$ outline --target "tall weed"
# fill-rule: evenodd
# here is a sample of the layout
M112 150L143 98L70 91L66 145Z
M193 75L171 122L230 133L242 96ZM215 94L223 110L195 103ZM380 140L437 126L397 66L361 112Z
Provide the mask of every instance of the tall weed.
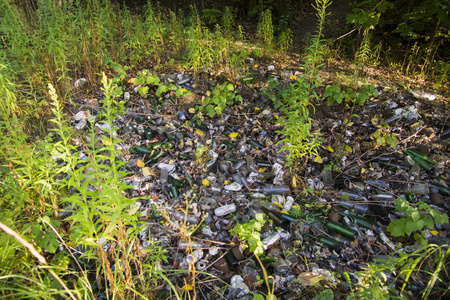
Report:
M274 46L274 30L272 21L272 17L271 10L267 9L261 13L260 19L257 26L257 34L258 38L263 45L266 47L263 49L267 51L266 55L270 55L272 53Z
M281 99L275 102L275 107L279 107L281 111L286 113L285 117L280 118L279 122L284 128L278 132L283 135L283 139L278 143L282 145L282 150L287 151L287 164L292 166L297 163L300 158L307 158L312 155L318 155L317 148L320 144L320 135L311 133L312 120L309 114L310 101L313 99L319 99L315 91L321 84L321 80L318 76L318 71L321 65L320 63L323 58L322 34L323 26L326 14L325 10L331 4L331 0L316 0L314 8L316 9L319 20L317 33L313 37L307 50L305 58L304 57L306 73L291 83L288 89L283 91Z

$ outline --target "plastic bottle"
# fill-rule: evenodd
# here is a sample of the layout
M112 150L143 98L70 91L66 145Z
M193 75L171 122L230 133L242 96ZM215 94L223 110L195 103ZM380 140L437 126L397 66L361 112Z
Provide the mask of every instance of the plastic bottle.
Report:
M214 212L215 212L215 215L219 217L234 213L236 210L236 205L234 204L228 204L230 205L225 205L221 207L216 208Z
M283 207L283 210L289 212L291 209L295 201L295 199L291 196L287 196L286 199L286 201Z
M161 188L164 190L166 187L168 179L168 175L169 173L168 169L164 168L161 171L160 176Z
M429 195L430 193L429 186L426 184L416 184L411 186L411 185L408 184L403 187L403 192L407 194L425 195Z
M282 186L266 185L259 189L257 189L257 191L268 194L281 194L289 192L290 190L288 186Z
M334 186L334 182L333 175L331 170L327 170L325 169L321 172L322 180L325 186Z
M277 232L273 232L273 233L269 235L269 236L262 240L263 245L265 250L279 241L281 238L280 234Z
M178 220L185 221L192 224L198 224L198 219L192 216L187 215L187 217L183 212L179 211L177 211L173 213L173 217Z

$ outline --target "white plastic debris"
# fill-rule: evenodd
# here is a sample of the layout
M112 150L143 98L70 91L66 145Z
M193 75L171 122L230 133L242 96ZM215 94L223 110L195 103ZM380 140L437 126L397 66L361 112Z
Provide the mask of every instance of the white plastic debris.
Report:
M252 183L256 182L257 178L259 174L258 172L251 172L248 177L247 180L248 183Z
M89 111L80 111L77 113L73 116L72 115L72 120L77 121L79 121L84 120L88 118L90 114Z
M283 210L289 212L291 209L294 203L295 199L291 196L287 196L286 199L285 203L283 207Z
M106 123L98 124L100 123L95 123L95 125L94 126L104 131L107 131L111 129L112 128L110 124ZM117 139L118 137L117 133L115 132L117 131L113 131L112 135L113 139Z
M81 130L87 125L87 121L84 119L82 120L80 120L75 126L75 127L77 130Z
M240 191L242 189L242 185L236 182L234 182L230 184L225 186L224 189L230 191Z
M236 205L234 204L231 204L216 208L215 211L214 210L216 216L221 217L219 216L224 216L232 213L236 211Z
M383 231L380 231L379 234L381 239L387 246L393 250L397 249L396 248L395 244L389 239Z
M238 298L240 298L250 293L250 290L248 286L244 283L244 279L239 275L234 275L231 279L231 284L233 288L241 291L235 296Z
M81 78L77 79L74 83L74 85L76 88L80 88L86 84L87 82L86 78Z
M410 90L410 93L417 98L421 98L430 100L431 101L435 100L436 99L436 95L431 94L427 93L414 91Z
M169 175L170 174L175 171L175 165L173 164L160 163L157 167L161 170L164 169L168 170Z

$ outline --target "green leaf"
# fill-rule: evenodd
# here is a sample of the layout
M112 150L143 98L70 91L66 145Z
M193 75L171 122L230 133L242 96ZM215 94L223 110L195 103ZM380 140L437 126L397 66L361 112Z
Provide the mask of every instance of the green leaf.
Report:
M264 225L265 221L264 218L264 214L262 213L258 213L257 215L256 213L255 219L259 222L263 223Z
M330 289L325 289L327 290L323 290L320 294L318 294L312 299L315 300L333 300L334 298L334 294L332 290Z
M182 96L183 92L181 89L177 89L176 92L176 96L178 97Z
M381 134L380 130L377 129L374 133L373 132L371 136L374 138L378 138Z
M213 106L212 105L208 105L205 109L207 113L208 113L211 118L213 118L215 116L216 112Z
M398 143L398 141L396 137L394 136L392 136L391 141L389 143L391 147L391 148L395 149L397 147Z
M263 296L260 294L254 294L253 296L253 300L265 300L264 296Z
M419 230L420 230L424 227L425 223L424 225L424 220L417 220L419 221L415 222L416 231ZM434 228L429 228L432 229Z
M144 86L139 88L139 93L142 97L148 93L149 88L148 86Z
M409 236L412 232L417 230L417 228L416 223L411 221L407 221L404 228L405 233Z
M399 237L404 235L405 233L404 226L405 228L406 219L397 219L395 220L390 222L386 229L389 232L395 237Z
M386 140L385 137L378 137L376 140L377 145L382 146L386 144Z
M214 97L211 99L214 104L219 105L217 104L221 103L221 99L218 97Z
M278 82L273 80L269 83L268 87L268 91L269 89L270 91L279 86L281 84Z
M435 224L432 219L428 217L427 219L427 217L422 220L424 225L429 229L432 230L430 229L434 229Z
M161 96L161 94L167 92L168 90L168 88L164 85L159 85L158 89L156 91L157 96Z
M417 221L420 219L420 215L419 211L415 210L416 211L412 212L411 216L412 220L416 222Z

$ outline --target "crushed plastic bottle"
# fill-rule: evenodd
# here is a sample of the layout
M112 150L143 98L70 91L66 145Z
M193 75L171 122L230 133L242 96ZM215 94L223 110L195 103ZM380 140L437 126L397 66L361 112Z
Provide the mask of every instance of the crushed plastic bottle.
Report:
M214 211L216 216L220 217L223 216L234 213L236 210L236 205L234 204L228 204L230 205L225 205L221 207L216 208Z

